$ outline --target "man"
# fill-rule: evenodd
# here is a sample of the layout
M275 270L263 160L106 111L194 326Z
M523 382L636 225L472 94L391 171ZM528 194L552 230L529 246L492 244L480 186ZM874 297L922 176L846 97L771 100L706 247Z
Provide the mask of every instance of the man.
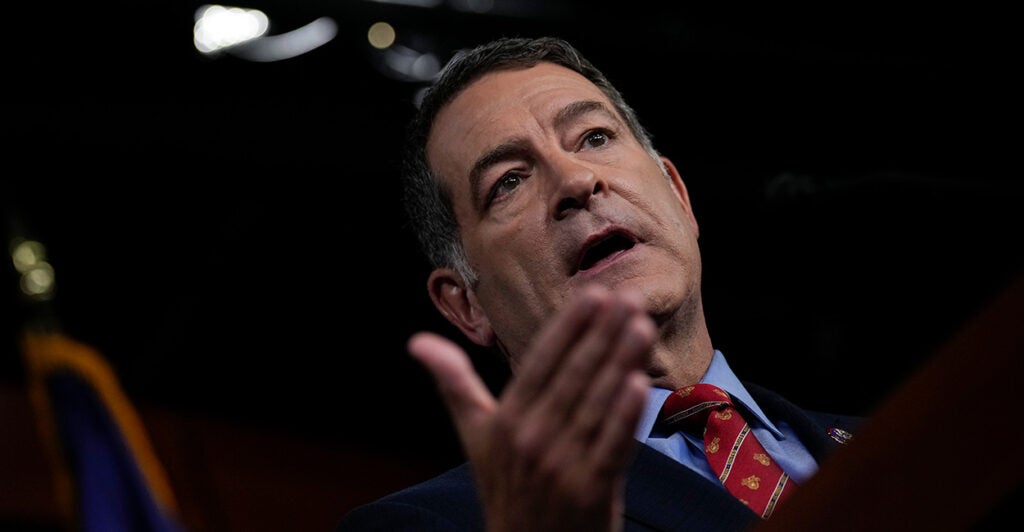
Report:
M512 377L498 398L493 397L458 344L430 332L417 333L408 342L409 351L433 374L452 417L469 462L438 477L354 510L341 522L340 529L640 530L744 529L758 522L760 516L727 491L705 457L702 435L666 430L657 423L661 406L674 390L701 382L725 389L773 460L797 486L811 477L824 457L840 444L857 419L807 412L766 390L738 378L711 340L703 313L698 226L685 185L674 163L656 151L636 116L609 81L568 43L553 38L496 40L455 56L425 98L411 127L404 176L408 212L433 268L427 290L437 309L474 343L500 350L511 365Z

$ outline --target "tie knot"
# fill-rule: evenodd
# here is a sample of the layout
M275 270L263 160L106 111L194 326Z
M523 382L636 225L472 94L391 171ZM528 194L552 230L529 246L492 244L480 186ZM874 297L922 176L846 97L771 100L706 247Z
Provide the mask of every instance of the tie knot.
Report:
M674 430L691 430L703 427L706 423L709 414L714 410L732 405L731 399L728 393L716 386L699 382L698 384L683 387L676 390L665 400L658 417L658 423Z
M765 520L770 516L778 503L788 497L796 485L767 452L738 411L734 408L729 395L723 390L710 384L697 384L675 390L666 400L659 414L659 420L668 431L686 431L701 435L705 457L708 465L728 491Z

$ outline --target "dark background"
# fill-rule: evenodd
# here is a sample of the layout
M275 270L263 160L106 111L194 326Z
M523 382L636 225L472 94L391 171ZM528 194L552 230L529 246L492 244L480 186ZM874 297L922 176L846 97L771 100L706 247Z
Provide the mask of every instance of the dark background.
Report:
M388 77L364 37L369 24L386 19L400 36L447 59L455 50L501 35L568 37L615 82L686 179L701 228L707 312L713 339L741 376L775 388L810 408L865 414L1023 269L1019 165L1004 163L1018 122L1003 103L1010 62L998 59L1010 35L1000 30L1006 14L932 5L919 9L853 4L831 6L680 7L674 2L495 1L492 14L460 11L455 2L428 9L366 2L250 1L268 14L275 34L328 15L338 23L338 38L306 55L273 64L199 55L190 41L196 2L115 2L20 6L9 19L4 70L2 203L8 235L36 237L46 245L57 274L57 297L51 304L66 331L103 351L135 401L334 444L437 457L439 467L461 460L454 434L428 377L404 352L405 338L422 328L456 334L435 313L425 293L426 267L405 227L396 185L397 152L418 84ZM17 291L17 277L9 264L3 271L1 377L15 384L23 378L16 337L31 315ZM475 351L480 369L497 390L505 375L494 361ZM386 409L398 403L407 409L395 417Z

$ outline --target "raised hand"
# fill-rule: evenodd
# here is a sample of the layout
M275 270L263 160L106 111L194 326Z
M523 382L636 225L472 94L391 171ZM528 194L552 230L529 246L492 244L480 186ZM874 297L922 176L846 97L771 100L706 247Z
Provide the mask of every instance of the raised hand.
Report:
M540 331L528 351L514 361L514 372L499 399L494 397L475 371L466 353L456 344L436 334L421 331L409 339L408 350L431 372L450 414L477 479L489 530L591 530L620 530L625 474L636 443L633 435L650 383L644 369L655 334L655 326L634 293L614 293L600 287L587 287Z

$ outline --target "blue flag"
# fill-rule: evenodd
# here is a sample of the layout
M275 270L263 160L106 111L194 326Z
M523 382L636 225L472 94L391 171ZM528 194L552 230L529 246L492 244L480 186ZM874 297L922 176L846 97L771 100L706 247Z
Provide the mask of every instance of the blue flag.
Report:
M50 447L55 476L58 504L72 529L83 532L182 532L184 528L180 520L177 504L162 466L152 448L141 420L103 356L93 348L57 332L28 332L23 339L23 353L28 373L29 392L39 415L39 428Z

